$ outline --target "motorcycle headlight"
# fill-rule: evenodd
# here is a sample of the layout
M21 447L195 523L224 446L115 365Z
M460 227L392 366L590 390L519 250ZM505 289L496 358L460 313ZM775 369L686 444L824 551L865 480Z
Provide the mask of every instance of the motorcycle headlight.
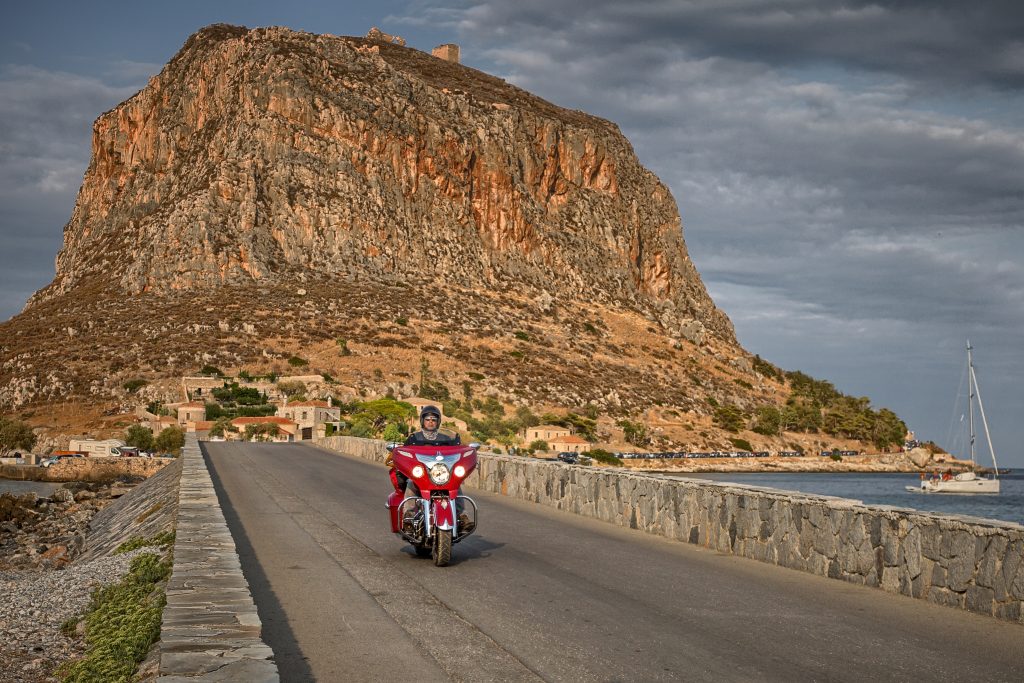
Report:
M443 485L449 481L450 477L450 471L444 463L439 462L432 465L429 472L430 478L432 482L438 485Z
M416 465L412 470L412 476L417 479L422 477L426 471L422 465Z
M454 475L459 478L464 477L466 472L465 467L461 465L457 465L454 469Z

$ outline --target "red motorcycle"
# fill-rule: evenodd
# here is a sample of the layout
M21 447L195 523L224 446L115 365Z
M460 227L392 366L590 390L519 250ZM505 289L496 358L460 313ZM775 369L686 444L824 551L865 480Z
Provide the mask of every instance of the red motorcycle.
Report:
M414 546L417 556L432 556L436 566L445 566L450 562L452 546L470 536L476 529L477 507L473 499L458 494L461 483L476 469L478 444L450 446L407 446L399 444L387 444L394 464L390 474L395 490L389 496L386 504L389 509L392 531ZM407 497L399 482L398 473L402 474L418 487L420 495Z

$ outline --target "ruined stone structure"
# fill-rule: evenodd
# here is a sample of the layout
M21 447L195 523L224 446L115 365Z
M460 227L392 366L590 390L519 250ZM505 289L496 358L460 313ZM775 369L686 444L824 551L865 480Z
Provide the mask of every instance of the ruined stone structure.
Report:
M405 46L406 42L402 37L382 32L378 27L372 27L366 35L366 38L372 40L377 40L401 46Z
M458 64L460 61L460 47L456 44L449 43L440 45L434 48L433 49L431 54L435 57Z

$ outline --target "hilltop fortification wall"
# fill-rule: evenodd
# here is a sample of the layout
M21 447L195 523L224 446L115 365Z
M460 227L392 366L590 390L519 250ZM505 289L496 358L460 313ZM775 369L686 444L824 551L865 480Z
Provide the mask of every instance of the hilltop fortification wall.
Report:
M1011 523L967 517L930 514L904 508L864 505L859 501L754 487L629 472L614 468L582 467L502 455L481 455L476 473L466 482L467 486L536 503L719 551L862 585L1024 624L1024 527ZM331 437L317 441L325 448L383 463L386 453L384 442L347 437Z

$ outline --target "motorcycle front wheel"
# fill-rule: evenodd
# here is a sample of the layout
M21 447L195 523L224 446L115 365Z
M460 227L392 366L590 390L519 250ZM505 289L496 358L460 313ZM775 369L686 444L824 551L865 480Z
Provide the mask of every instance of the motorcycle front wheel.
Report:
M445 566L449 563L451 558L452 538L452 534L451 530L443 530L439 529L436 533L436 537L433 549L433 557L435 565L441 567Z

